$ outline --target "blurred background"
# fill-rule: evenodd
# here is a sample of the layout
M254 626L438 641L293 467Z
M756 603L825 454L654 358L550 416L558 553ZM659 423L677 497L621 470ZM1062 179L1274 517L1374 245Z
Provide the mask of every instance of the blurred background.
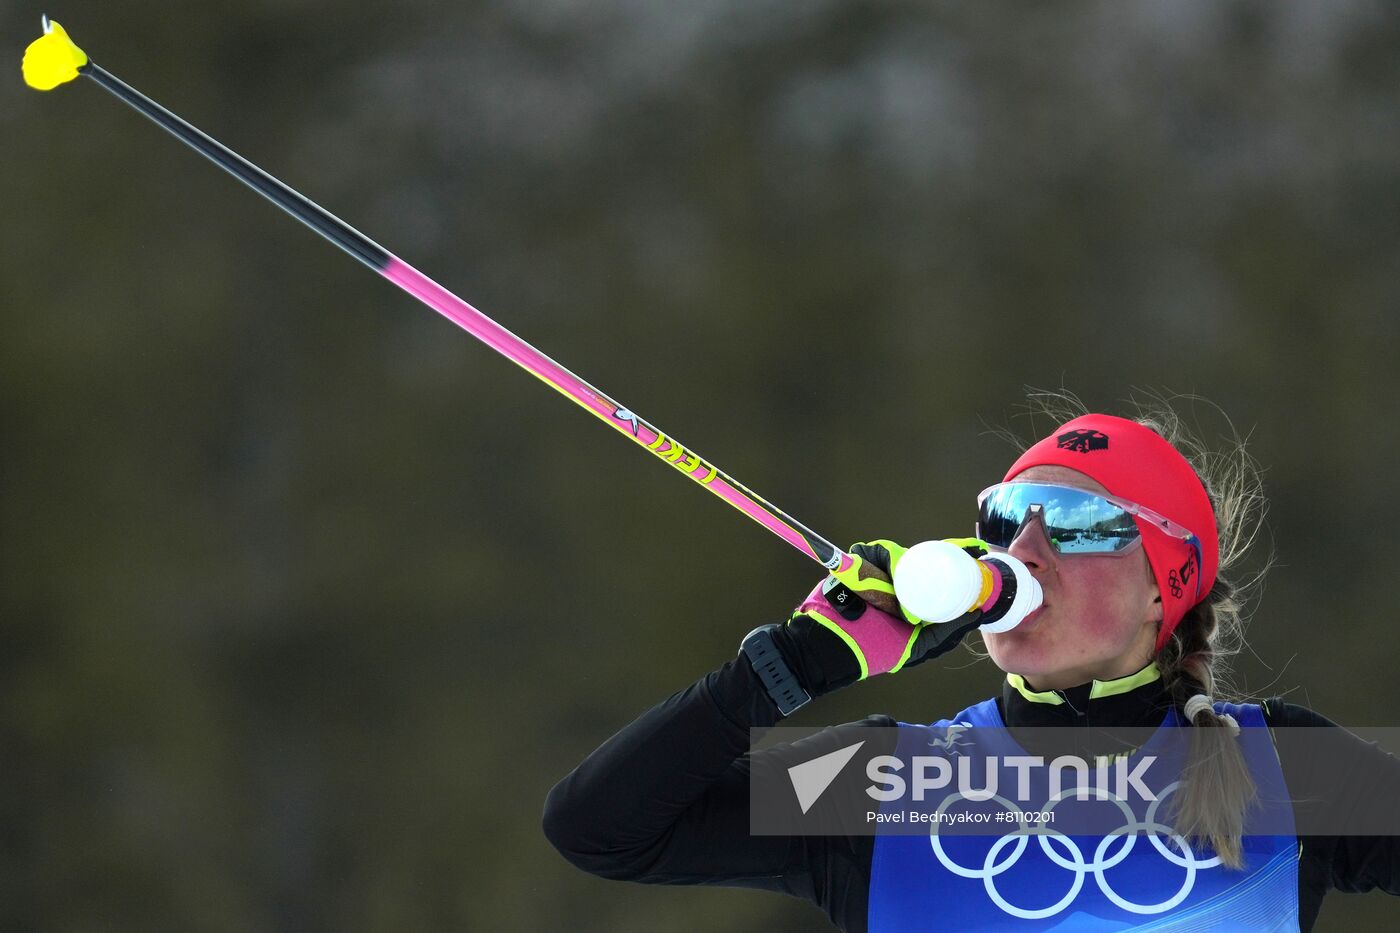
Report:
M882 535L909 542L971 531L975 497L1018 453L992 430L1045 431L1022 417L1027 386L1066 387L1110 412L1143 388L1203 395L1227 412L1266 471L1275 566L1260 597L1236 680L1247 696L1282 694L1348 725L1394 725L1397 416L1400 253L1400 8L1376 2L971 3L573 0L368 4L260 0L205 5L0 2L8 80L1 88L0 293L0 737L3 741L0 928L32 930L256 930L795 931L827 928L815 907L761 892L640 887L593 879L562 861L538 828L544 794L591 749L651 704L730 658L745 631L784 618L821 570L312 234L85 81L42 96L21 85L18 63L46 11L98 62L384 244L814 529L841 544ZM876 712L928 722L998 690L998 670L964 654L848 690L803 710L796 724L840 722ZM1390 928L1400 911L1392 897L1329 895L1318 930ZM1229 430L1210 405L1182 408L1209 441Z

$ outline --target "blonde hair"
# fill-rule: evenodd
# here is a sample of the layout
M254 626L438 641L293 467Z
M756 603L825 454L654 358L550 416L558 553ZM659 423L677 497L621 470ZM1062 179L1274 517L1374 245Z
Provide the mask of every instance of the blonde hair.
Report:
M1253 574L1240 582L1241 562L1257 545L1267 508L1259 465L1247 450L1247 443L1221 408L1199 397L1144 391L1127 402L1134 412L1124 415L1157 432L1187 458L1204 485L1216 517L1219 539L1219 569L1216 582L1204 600L1187 612L1155 659L1173 703L1184 715L1187 702L1196 694L1238 702L1243 700L1232 683L1230 660L1243 646L1246 611L1273 559L1267 555ZM1180 789L1169 803L1176 832L1189 839L1208 840L1226 867L1243 868L1241 842L1246 812L1257 792L1231 724L1202 703L1192 719L1191 749ZM1040 415L1060 425L1089 411L1077 395L1067 390L1028 390L1027 410L1034 421ZM1186 427L1176 405L1183 402L1209 406L1227 427L1219 449L1206 445Z

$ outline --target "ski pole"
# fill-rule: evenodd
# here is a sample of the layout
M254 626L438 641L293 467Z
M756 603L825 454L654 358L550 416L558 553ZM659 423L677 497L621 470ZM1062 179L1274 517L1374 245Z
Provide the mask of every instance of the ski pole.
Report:
M750 490L681 443L621 405L437 283L309 199L101 68L73 43L61 26L44 16L42 36L27 48L23 63L24 80L37 90L49 90L84 75L328 240L551 387L830 570L843 571L854 565L853 557Z

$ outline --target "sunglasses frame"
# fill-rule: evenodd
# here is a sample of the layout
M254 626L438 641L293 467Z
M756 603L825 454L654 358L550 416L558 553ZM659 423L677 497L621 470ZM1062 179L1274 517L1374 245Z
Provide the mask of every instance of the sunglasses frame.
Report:
M1080 489L1076 486L1066 486L1061 483L1039 483L1010 481L989 486L977 494L977 534L981 535L981 505L995 490L1011 486L1034 486L1038 488L1062 490L1102 500L1147 523L1171 538L1179 538L1196 549L1197 566L1200 566L1201 542L1195 532L1163 515L1129 500L1087 489ZM1040 516L1040 525L1044 526L1044 503L1031 503L1010 541L1015 540L1033 517ZM1134 550L1132 544L1118 551L1094 551L1087 554L1062 551L1051 541L1055 553L1068 558L1083 556L1123 555ZM1139 527L1137 541L1142 542L1142 531Z
M1199 598L1200 572L1203 557L1200 539L1191 530L1140 504L1108 494L1056 483L1030 482L1017 482L1013 480L988 487L978 494L978 519L976 529L979 539L982 533L980 517L983 502L993 491L1009 486L1040 487L1073 493L1102 500L1171 537L1184 541L1192 548L1196 559L1196 597ZM1135 540L1122 550L1080 553L1062 551L1045 530L1043 503L1032 502L1027 508L1026 513L1007 546L999 549L1005 550L1016 540L1030 521L1040 518L1042 530L1056 554L1061 557L1106 556L1118 557L1129 554L1142 545L1142 528Z

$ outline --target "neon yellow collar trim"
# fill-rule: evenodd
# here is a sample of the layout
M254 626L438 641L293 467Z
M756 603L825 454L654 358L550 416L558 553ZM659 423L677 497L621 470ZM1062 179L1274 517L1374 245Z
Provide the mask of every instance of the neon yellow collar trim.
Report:
M1089 696L1091 700L1125 693L1152 682L1160 678L1160 670L1154 661L1136 673L1112 680L1105 681L1093 680ZM1038 692L1031 689L1020 674L1008 673L1007 681L1026 701L1051 705L1059 705L1066 702L1060 692L1053 691Z

